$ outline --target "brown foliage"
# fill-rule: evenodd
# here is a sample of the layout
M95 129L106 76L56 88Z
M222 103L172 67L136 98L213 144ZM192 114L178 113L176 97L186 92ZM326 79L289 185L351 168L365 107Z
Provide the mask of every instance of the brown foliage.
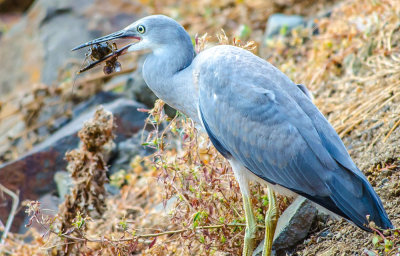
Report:
M69 163L67 168L74 182L74 186L70 195L66 196L64 203L60 205L58 217L61 225L60 232L70 235L79 234L84 230L86 230L85 219L89 217L94 218L100 218L104 213L106 209L105 201L106 195L104 184L108 181L106 176L107 166L104 160L103 152L105 145L111 143L114 136L112 132L114 126L113 119L113 115L102 108L98 108L92 120L87 121L79 132L78 135L82 142L80 148L67 153L65 158ZM70 255L79 251L79 246L70 246L71 239L66 239L65 244L60 252Z

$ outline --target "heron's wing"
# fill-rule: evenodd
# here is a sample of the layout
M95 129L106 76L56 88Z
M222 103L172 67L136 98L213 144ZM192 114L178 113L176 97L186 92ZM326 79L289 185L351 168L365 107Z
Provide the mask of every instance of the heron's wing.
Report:
M234 158L255 174L268 182L286 187L320 204L330 210L351 220L362 228L367 222L365 215L370 214L378 225L382 223L380 216L387 217L379 200L372 188L353 163L337 134L322 115L300 89L281 72L268 63L249 53L232 47L232 49L223 48L199 57L195 65L195 82L199 89L199 109L203 124L215 146L224 156ZM301 107L302 102L306 107L306 111Z
M313 97L305 85L301 84L297 84L297 86L308 98L312 100L313 98ZM289 89L291 89L290 87Z

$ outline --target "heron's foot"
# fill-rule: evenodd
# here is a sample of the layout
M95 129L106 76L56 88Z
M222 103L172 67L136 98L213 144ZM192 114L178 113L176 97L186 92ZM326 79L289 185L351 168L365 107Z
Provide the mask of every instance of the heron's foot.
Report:
M270 187L268 187L268 209L266 213L265 220L265 228L266 226L265 234L264 247L263 251L262 256L270 256L272 251L272 247L274 235L278 219L278 210L276 204L276 198L274 193Z
M252 254L255 248L255 239L257 226L250 201L250 198L246 196L243 196L244 206L246 218L246 226L244 240L244 244L242 256L252 256Z
M255 238L256 226L247 226L245 232L244 243L243 252L243 256L252 256L252 254L255 248Z

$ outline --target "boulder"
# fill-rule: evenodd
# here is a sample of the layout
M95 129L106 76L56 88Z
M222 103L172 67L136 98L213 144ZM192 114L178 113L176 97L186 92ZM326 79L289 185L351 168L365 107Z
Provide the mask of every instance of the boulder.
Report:
M110 175L117 172L121 170L130 170L130 164L132 160L136 156L144 156L149 155L155 151L149 147L143 146L142 147L143 139L146 139L147 133L143 135L141 131L130 138L129 138L117 144L117 152L110 162L111 167L110 168Z
M0 57L4 63L8 63L0 70L0 95L4 98L12 92L30 89L28 85L41 82L50 83L54 81L58 74L58 69L65 64L66 58L71 57L70 48L84 40L88 40L94 36L90 31L84 30L87 26L87 20L83 17L84 11L89 5L93 3L93 0L83 2L76 0L65 1L57 0L37 0L22 19L7 33L4 36L0 42Z
M120 29L144 15L141 5L138 3L119 0L106 1L102 0L89 0L85 1L75 0L36 0L29 9L24 17L3 36L0 41L0 58L4 64L0 70L0 100L6 99L12 94L27 91L36 83L42 83L50 85L56 82L60 71L64 69L76 59L83 60L81 52L70 52L72 48L77 45L103 35Z
M81 128L84 122L92 117L95 110L93 107L90 111L86 111L56 132L43 142L34 147L34 149L18 159L0 166L0 183L13 191L19 191L20 200L35 200L41 196L56 189L56 186L53 177L56 171L65 169L67 162L63 159L66 152L75 148L78 146L79 140L77 133ZM137 111L138 108L142 108L145 106L136 102L125 99L118 99L104 105L105 109L113 113L117 127L115 130L116 137L114 141L117 143L126 140L139 131L143 129L147 114ZM0 207L0 218L5 224L11 205L11 199L7 198L5 203L6 207ZM23 211L21 211L14 221L13 230L16 231L23 219Z
M305 19L301 16L297 15L287 15L279 13L275 13L277 14L272 14L268 19L265 35L265 38L268 39L272 37L281 34L283 31L285 35L295 28L304 26L306 23Z
M98 105L102 104L106 104L114 101L122 97L121 96L121 95L115 93L109 92L104 92L102 91L93 96L89 99L75 106L72 112L73 119L78 117L82 114L86 112L91 110Z
M66 195L69 194L70 194L71 190L73 187L73 181L70 175L67 171L57 171L54 175L54 182L56 183L58 195L61 201L63 201L64 200Z
M0 13L9 13L22 12L24 11L32 4L33 0L0 0Z
M317 210L311 201L308 200L303 197L299 196L283 213L279 218L275 232L273 246L273 250L276 251L287 249L294 246L304 239L307 236L312 223L317 215ZM252 256L261 256L264 244L264 239L258 246L254 252Z

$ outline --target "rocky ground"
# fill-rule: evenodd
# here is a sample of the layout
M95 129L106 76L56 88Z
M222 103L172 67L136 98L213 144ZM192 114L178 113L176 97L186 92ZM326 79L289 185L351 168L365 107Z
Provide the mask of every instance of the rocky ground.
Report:
M395 226L400 226L400 103L400 30L399 23L400 7L395 0L380 1L315 1L311 0L269 1L179 1L166 0L161 3L112 0L71 1L37 0L30 6L31 1L22 1L18 9L7 1L0 1L0 58L4 62L0 74L0 184L19 194L19 200L40 200L43 208L57 210L72 183L67 172L65 153L79 147L78 132L100 104L114 115L116 125L115 138L101 153L108 165L111 186L105 185L109 195L105 200L106 210L101 218L87 221L87 227L76 234L95 239L105 235L132 239L125 242L102 243L91 241L81 248L85 255L125 253L148 255L231 255L239 254L243 236L243 216L239 191L229 167L204 138L197 136L190 121L181 116L173 121L162 113L159 105L149 113L156 98L145 85L140 72L141 56L132 55L121 58L123 71L109 76L103 74L101 68L79 76L75 74L84 60L84 51L71 54L70 49L78 44L119 29L139 18L154 13L164 13L180 21L193 37L207 33L199 43L218 44L215 34L223 28L227 37L220 37L219 42L245 45L246 40L254 40L257 47L254 52L277 66L296 82L304 84L313 94L315 103L327 117L342 138L355 162L366 175L380 196ZM333 220L304 206L296 210L300 217L286 217L294 223L299 219L310 219L309 225L299 226L306 236L293 241L294 228L286 233L292 240L277 255L399 255L399 233L368 234L345 222ZM58 236L39 236L49 228L33 231L31 243L16 233L27 231L23 224L29 220L20 205L3 252L10 255L43 254L57 254ZM264 189L255 186L253 191L258 220L261 226L265 209ZM5 194L0 205L0 229L5 226L14 200ZM280 200L281 212L288 206L287 199ZM257 239L261 240L264 232L260 228ZM153 234L171 232L163 237ZM165 133L156 132L168 127ZM174 117L175 111L166 109ZM200 227L196 232L193 226Z

